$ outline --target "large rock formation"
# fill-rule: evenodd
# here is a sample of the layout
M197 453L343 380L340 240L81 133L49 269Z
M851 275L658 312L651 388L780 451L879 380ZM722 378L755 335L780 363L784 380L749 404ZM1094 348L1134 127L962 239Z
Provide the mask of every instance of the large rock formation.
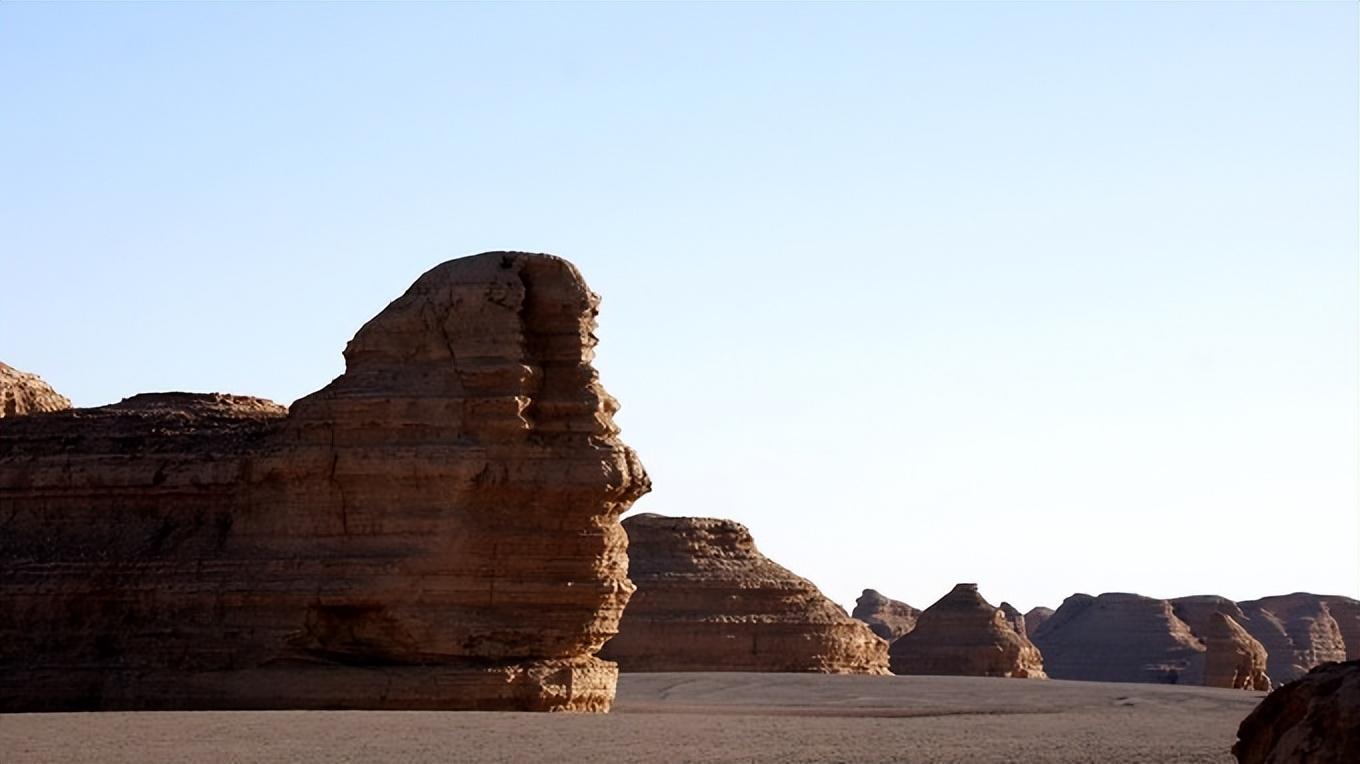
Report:
M865 589L857 600L851 616L865 622L875 634L890 643L914 628L921 611L905 603L891 599L872 589Z
M1339 624L1333 616L1327 601L1318 595L1303 593L1293 593L1237 603L1246 618L1240 623L1268 652L1268 673L1275 682L1290 681L1305 674L1313 667L1325 662L1342 661L1347 658L1347 646Z
M1267 674L1267 654L1260 642L1251 637L1233 618L1221 612L1216 611L1211 614L1203 639L1206 646L1204 680L1206 686L1263 691L1271 690L1271 682Z
M1360 601L1346 597L1331 595L1323 595L1319 597L1325 602L1331 615L1337 624L1343 640L1347 660L1360 660Z
M72 408L69 400L55 391L52 387L36 375L21 371L4 363L0 363L0 417L22 416L27 414L63 410Z
M1204 645L1193 635L1189 627L1175 615L1170 602L1126 593L1109 593L1096 596L1076 594L1066 599L1054 614L1039 626L1031 637L1043 655L1046 670L1051 678L1102 681L1198 684L1202 682Z
M1037 606L1026 612L1024 616L1027 637L1033 635L1042 623L1052 616L1055 611L1051 608L1041 606Z
M1028 678L1046 678L1040 651L1012 626L1005 613L982 598L975 584L957 584L951 592L921 613L914 629L894 642L890 648L891 670L896 674L959 675Z
M597 298L567 261L544 255L488 253L438 265L360 330L345 350L346 373L286 411L268 402L235 396L167 394L134 397L114 406L0 420L0 711L77 709L320 708L606 710L612 701L617 668L593 655L615 630L632 587L626 577L626 538L617 518L649 484L634 454L619 442L611 416L617 407L591 367Z
M619 625L619 634L601 651L601 656L618 662L623 671L765 671L887 674L887 643L829 599L811 583L761 555L746 527L728 520L641 514L623 520L629 542L629 576L638 588Z
M1229 617L1239 624L1246 623L1247 617L1236 603L1224 597L1213 595L1196 595L1170 599L1174 615L1189 627L1194 635L1203 641L1210 630L1214 613L1220 613Z
M1330 663L1313 669L1304 677L1276 689L1241 723L1232 752L1241 764L1292 764L1296 762L1310 762L1316 764L1341 764L1356 761L1360 751L1360 660L1341 663Z

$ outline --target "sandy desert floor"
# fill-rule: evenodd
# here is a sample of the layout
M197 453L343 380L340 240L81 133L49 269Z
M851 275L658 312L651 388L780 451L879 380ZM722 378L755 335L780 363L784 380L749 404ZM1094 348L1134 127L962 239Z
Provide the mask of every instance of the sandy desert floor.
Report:
M1259 693L1179 686L943 677L881 677L780 674L634 674L621 677L615 712L609 715L405 712L217 712L0 715L0 758L7 762L355 762L559 762L1229 762L1237 725L1263 696Z

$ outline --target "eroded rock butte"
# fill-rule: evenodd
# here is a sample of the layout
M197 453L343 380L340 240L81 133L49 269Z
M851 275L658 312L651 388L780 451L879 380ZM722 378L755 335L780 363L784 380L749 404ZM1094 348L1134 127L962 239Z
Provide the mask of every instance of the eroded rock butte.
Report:
M619 625L619 634L606 645L600 656L617 661L623 671L741 671L887 674L887 643L821 593L816 586L763 556L745 527L729 520L641 514L623 520L629 543L629 576L638 588Z
M976 584L963 583L955 586L948 594L921 613L913 630L896 640L890 648L891 670L896 674L953 675L1046 679L1040 652L1022 633L1017 632L1006 612L990 604L980 595Z
M36 375L19 370L0 362L0 418L63 410L71 408L71 401L58 393L47 383Z
M1094 597L1084 594L1075 594L1064 601L1060 607L1030 635L1043 655L1045 668L1051 678L1100 681L1199 684L1203 681L1204 646L1187 625L1176 616L1170 602L1128 593L1107 593Z
M857 600L851 616L866 623L875 634L891 643L914 628L921 611L905 603L887 597L872 589L865 589Z
M143 394L111 406L0 420L0 664L0 711L95 709L361 708L604 711L612 702L617 668L594 654L613 635L632 588L626 576L626 539L617 519L650 484L634 453L620 442L611 416L617 408L591 367L597 300L572 264L553 256L495 252L446 262L428 272L358 332L345 350L345 374L286 410L261 399L227 395Z
M1251 637L1232 617L1216 610L1209 616L1209 624L1204 635L1204 641L1206 646L1204 680L1206 686L1263 691L1271 690L1271 682L1267 675L1267 654L1260 642Z

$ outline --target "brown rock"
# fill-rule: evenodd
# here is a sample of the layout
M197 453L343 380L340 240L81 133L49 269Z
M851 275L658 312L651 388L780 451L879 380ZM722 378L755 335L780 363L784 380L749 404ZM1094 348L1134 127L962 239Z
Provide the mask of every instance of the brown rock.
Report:
M316 708L607 710L612 700L617 669L593 655L613 633L632 588L626 577L626 539L617 518L649 485L636 456L618 441L611 416L617 407L591 366L597 298L567 261L546 255L488 253L438 265L360 330L345 350L346 373L286 411L263 400L235 396L171 394L137 396L114 406L0 420L0 629L0 711L77 709Z
M1346 643L1339 624L1333 616L1326 600L1322 596L1305 593L1294 593L1238 603L1247 620L1241 622L1242 626L1263 645L1268 654L1268 673L1275 682L1291 681L1302 676L1315 666L1328 662L1345 660L1347 655Z
M28 414L64 410L72 407L69 400L55 391L52 387L36 375L21 371L0 362L0 418L28 415Z
M1241 764L1291 764L1297 761L1324 764L1354 762L1360 752L1360 660L1341 663L1330 663L1314 668L1304 677L1280 687L1270 694L1238 727L1238 740L1231 750Z
M1051 608L1040 606L1032 609L1025 613L1024 618L1026 626L1026 636L1028 637L1034 634L1041 624L1054 614L1055 611Z
M1204 639L1206 645L1204 679L1205 686L1262 691L1269 691L1272 685L1266 673L1267 654L1260 642L1251 637L1233 618L1216 610L1210 616Z
M1333 595L1323 595L1319 597L1326 604L1330 614L1336 622L1344 643L1347 660L1360 660L1360 601L1351 598Z
M978 592L977 584L957 584L951 592L921 613L915 629L895 641L890 648L891 668L895 674L957 675L1029 678L1046 678L1040 651L1015 629L1002 610L989 604Z
M1008 602L1002 601L998 607L1012 627L1019 635L1027 637L1027 626L1024 615Z
M1188 626L1196 637L1204 641L1211 628L1212 618L1215 613L1220 613L1229 617L1239 624L1244 624L1248 619L1235 602L1224 597L1213 595L1196 595L1170 599L1174 614Z
M1204 645L1193 635L1189 627L1175 615L1170 602L1126 593L1108 593L1094 597L1084 594L1076 594L1066 599L1054 614L1036 629L1031 637L1042 653L1046 671L1052 678L1103 681L1198 684L1202 682Z
M619 625L619 634L602 649L601 657L618 662L623 671L747 671L887 674L887 643L829 599L811 583L761 555L746 527L728 520L641 514L623 520L629 542L629 576L638 588Z
M890 643L914 628L921 611L905 603L891 599L872 589L865 589L857 600L851 616L865 622L875 634Z

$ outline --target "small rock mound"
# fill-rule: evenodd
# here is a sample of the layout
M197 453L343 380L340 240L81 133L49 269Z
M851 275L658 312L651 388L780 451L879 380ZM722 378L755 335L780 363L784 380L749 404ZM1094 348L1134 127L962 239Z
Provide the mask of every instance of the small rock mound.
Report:
M976 584L964 583L955 586L951 592L921 613L915 628L892 644L890 649L891 669L895 674L957 675L1029 678L1046 678L1040 651L1014 628L1003 611L987 602L979 593Z
M887 643L825 596L811 583L761 555L746 527L728 520L641 514L622 521L628 536L629 577L637 587L619 625L619 633L602 649L600 657L618 662L622 671L741 671L887 674Z
M1295 762L1353 762L1360 751L1360 660L1319 666L1300 679L1289 683L1273 691L1238 727L1238 740L1231 750L1241 764L1283 764Z
M1204 638L1206 646L1204 685L1208 686L1261 691L1269 691L1272 685L1266 673L1267 655L1264 647L1234 620L1224 613L1215 611L1211 614Z
M887 597L872 589L865 589L857 600L851 616L867 623L873 632L890 643L910 631L915 627L921 611L905 603Z
M1026 626L1026 635L1031 636L1035 633L1042 623L1052 616L1055 611L1051 608L1039 606L1033 608L1025 613L1024 618Z
M47 383L36 375L19 370L0 362L0 418L22 416L37 413L65 410L71 408L71 402L65 397L59 394Z

